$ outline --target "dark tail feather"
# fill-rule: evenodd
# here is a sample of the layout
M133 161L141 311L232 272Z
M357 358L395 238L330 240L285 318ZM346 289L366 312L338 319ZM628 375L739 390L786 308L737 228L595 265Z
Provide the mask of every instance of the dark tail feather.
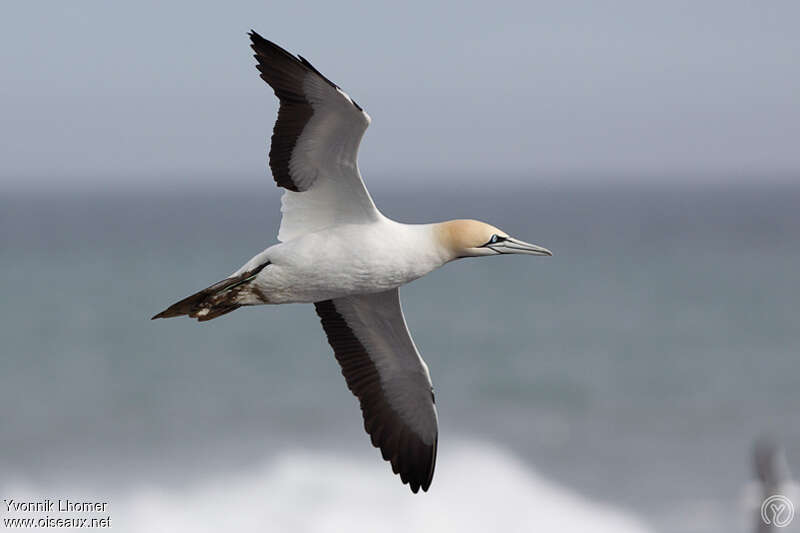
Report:
M227 310L221 313L214 312L222 307L215 308L210 306L208 300L213 296L226 289L224 283L230 280L223 280L176 303L151 318L151 320L162 318L167 318L188 315L194 317L203 309L209 309L203 317L197 317L201 320L207 320L234 310L240 306L226 305Z
M162 318L167 318L187 315L200 321L207 321L238 309L242 305L236 302L239 295L246 284L256 277L258 273L271 263L267 262L241 274L218 282L174 304L151 318L151 320Z

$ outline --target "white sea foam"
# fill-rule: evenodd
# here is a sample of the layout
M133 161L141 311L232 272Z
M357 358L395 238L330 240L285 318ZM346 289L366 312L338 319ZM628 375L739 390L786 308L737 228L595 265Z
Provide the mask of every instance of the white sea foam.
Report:
M284 451L249 471L210 477L193 486L169 489L154 487L135 489L113 499L110 508L114 531L147 532L182 532L256 531L327 532L467 532L471 531L633 533L651 531L631 514L593 501L543 478L518 459L492 446L475 442L448 446L447 452L440 455L436 477L429 493L414 495L388 472L387 464L307 451ZM53 497L53 490L17 490L3 486L3 497L32 498Z

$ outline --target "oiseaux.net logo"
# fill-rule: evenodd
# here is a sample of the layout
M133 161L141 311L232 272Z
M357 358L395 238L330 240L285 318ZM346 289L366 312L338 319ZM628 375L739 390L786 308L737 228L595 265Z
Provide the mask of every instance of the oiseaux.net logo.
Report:
M787 496L776 494L768 497L762 502L761 509L761 518L764 523L779 528L787 527L793 520L795 515L795 509L793 503Z

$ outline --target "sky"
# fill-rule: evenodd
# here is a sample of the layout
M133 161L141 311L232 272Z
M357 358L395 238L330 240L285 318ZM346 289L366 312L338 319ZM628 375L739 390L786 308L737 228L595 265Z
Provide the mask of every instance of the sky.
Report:
M690 1L440 2L297 2L105 1L81 0L73 2L18 2L5 4L0 15L0 184L30 186L93 184L104 187L193 181L232 184L264 177L268 142L277 109L276 99L257 75L246 33L251 29L305 57L362 105L374 119L361 146L361 173L407 179L473 180L522 178L671 180L680 175L689 179L754 180L800 175L800 38L797 29L800 7L797 2Z

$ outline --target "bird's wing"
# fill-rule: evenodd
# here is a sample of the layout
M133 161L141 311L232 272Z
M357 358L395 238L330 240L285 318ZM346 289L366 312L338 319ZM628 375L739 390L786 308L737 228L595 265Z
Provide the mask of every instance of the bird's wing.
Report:
M269 164L277 185L286 189L282 199L282 220L278 238L283 241L336 224L369 222L375 219L379 214L362 180L357 163L357 153L361 139L370 123L370 118L350 97L318 71L304 58L295 56L252 31L250 36L261 76L273 89L280 102L278 117L273 131L269 160Z
M438 423L431 381L427 366L417 351L404 319L397 289L384 292L339 298L315 303L316 309L349 388L359 399L364 419L365 430L370 434L373 445L380 448L384 459L391 462L393 470L416 493L420 487L426 492L434 474L438 437Z

